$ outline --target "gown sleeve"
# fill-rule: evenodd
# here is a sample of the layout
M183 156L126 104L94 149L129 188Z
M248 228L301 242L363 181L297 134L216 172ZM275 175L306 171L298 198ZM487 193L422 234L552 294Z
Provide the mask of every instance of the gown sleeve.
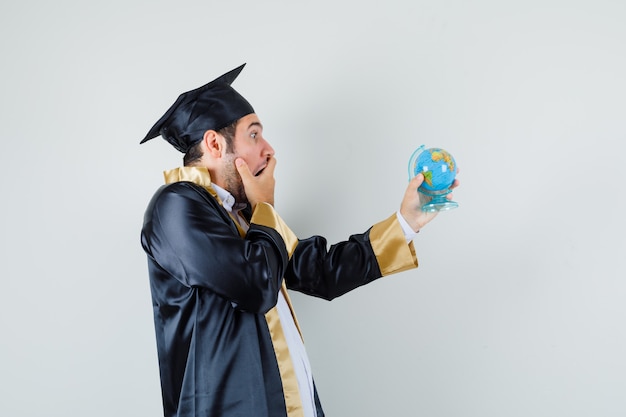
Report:
M350 236L348 240L333 245L328 248L326 239L320 236L315 236L299 241L285 272L286 285L290 289L329 300L342 295L358 287L369 283L378 278L417 267L417 260L412 242L408 244L395 214L387 219L374 225L364 233Z
M173 277L185 286L205 288L229 300L236 309L263 314L270 310L276 303L289 256L297 240L268 204L258 208L260 220L251 225L243 240L230 216L210 194L200 187L188 182L178 182L163 187L154 197L146 212L142 234L142 244L154 267L156 275L165 278ZM286 241L291 245L288 249Z

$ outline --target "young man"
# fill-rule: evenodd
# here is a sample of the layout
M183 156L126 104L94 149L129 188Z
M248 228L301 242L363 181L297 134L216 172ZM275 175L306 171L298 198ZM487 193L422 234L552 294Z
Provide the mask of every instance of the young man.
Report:
M382 276L418 267L412 241L417 232L435 216L420 209L422 202L417 190L423 178L420 174L410 182L398 212L367 230L327 249L327 242L321 235L299 240L274 210L274 151L263 135L263 126L251 105L230 85L243 69L242 65L200 88L182 94L150 131L141 143L160 135L185 155L185 166L164 173L166 184L156 192L146 211L141 239L148 261L165 416L301 416L306 417L323 416L297 320L286 288L330 300Z

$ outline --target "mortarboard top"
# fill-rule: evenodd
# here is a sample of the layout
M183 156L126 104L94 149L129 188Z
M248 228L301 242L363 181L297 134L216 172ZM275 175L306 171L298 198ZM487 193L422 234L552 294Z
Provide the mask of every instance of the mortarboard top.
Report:
M205 85L193 90L181 94L176 101L156 123L140 143L143 143L160 135L182 153L186 153L188 149L202 140L204 133L208 130L219 130L233 123L242 117L255 112L247 100L231 87L231 83L235 80L246 63L226 73Z

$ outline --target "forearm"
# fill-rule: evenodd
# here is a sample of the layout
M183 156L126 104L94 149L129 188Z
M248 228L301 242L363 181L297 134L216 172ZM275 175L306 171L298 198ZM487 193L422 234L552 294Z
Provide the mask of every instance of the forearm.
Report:
M289 263L285 277L287 286L291 289L330 300L383 276L417 267L417 261L412 243L407 243L405 235L396 216L394 215L375 225L365 233L351 236L348 240L334 245L327 249L326 239L319 236L300 241Z

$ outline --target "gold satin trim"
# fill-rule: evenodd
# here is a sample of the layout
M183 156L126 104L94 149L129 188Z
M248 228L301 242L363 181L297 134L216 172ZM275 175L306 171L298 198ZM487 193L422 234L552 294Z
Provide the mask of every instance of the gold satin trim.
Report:
M383 276L384 276L418 267L418 263L414 247L412 242L407 244L402 228L397 219L396 213L387 219L374 225L370 231L370 241Z
M276 306L265 315L270 333L282 381L287 414L288 417L305 417L295 371ZM250 222L273 228L280 234L284 241L290 258L299 240L282 220L271 205L266 203L257 203ZM302 333L284 282L283 280L281 291L287 303L300 336L302 339Z
M297 245L298 241L296 236L283 221L271 205L267 203L258 203L255 208L250 222L260 225L269 227L276 230L282 237L287 249L289 258L291 257Z
M174 169L168 170L163 172L165 181L166 184L170 184L175 182L186 181L192 182L205 188L210 194L221 202L218 197L217 194L211 185L211 177L207 167L179 167Z
M265 315L276 357L282 383L287 415L289 417L304 417L304 412L295 370L276 306ZM298 242L297 238L277 214L272 206L266 203L257 203L250 222L273 228L280 234L284 241L290 258ZM290 310L293 320L302 339L302 333L284 281L283 280L281 290Z
M270 333L277 361L282 382L287 414L288 417L304 417L304 413L294 367L291 358L287 343L278 314L277 307L273 307L265 316Z
M276 357L282 384L287 414L288 417L304 417L304 413L298 385L298 383L290 353L280 320L277 307L273 307L265 316ZM289 297L284 280L280 289L284 295L301 338L302 334ZM231 214L231 216L236 224L241 236L245 237L245 232Z

